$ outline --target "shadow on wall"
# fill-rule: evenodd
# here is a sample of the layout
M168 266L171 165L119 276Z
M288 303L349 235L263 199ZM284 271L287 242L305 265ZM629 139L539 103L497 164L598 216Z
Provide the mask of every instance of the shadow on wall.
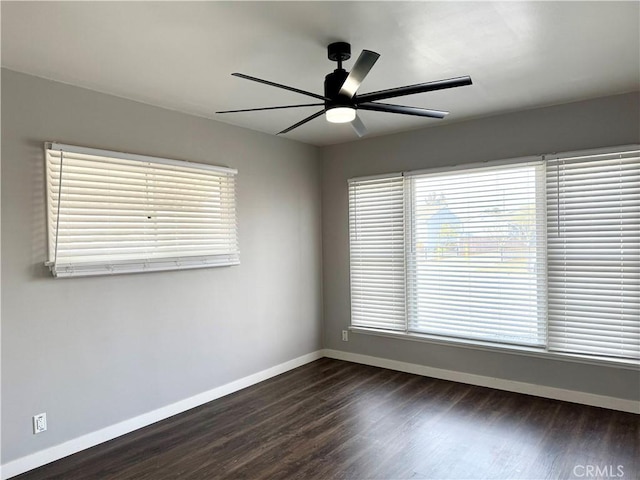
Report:
M31 210L31 256L30 279L36 279L51 278L50 270L43 264L47 260L48 250L47 223L46 206L46 182L44 152L44 140L39 140L31 139L27 142L29 150L29 154L26 160L30 164L32 175Z

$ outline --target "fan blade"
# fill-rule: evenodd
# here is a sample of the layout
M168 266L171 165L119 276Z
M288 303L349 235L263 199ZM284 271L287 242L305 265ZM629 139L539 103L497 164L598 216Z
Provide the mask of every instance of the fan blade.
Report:
M358 115L357 114L355 118L351 123L351 124L358 137L362 137L367 134L367 130L364 124Z
M315 103L313 104L307 104L289 105L283 106L265 107L249 109L234 110L222 111L218 111L214 113L218 114L229 113L248 112L255 111L271 110L291 108L318 106L325 105L321 103Z
M237 77L246 79L283 89L309 96L322 100L330 100L323 96L319 95L292 87L261 79L243 74L239 73L232 73L232 75Z
M380 56L378 53L367 50L363 50L355 63L348 76L345 80L340 90L340 95L344 95L353 98L360 86L362 82L369 72Z
M296 128L310 121L323 114L324 113L324 109L308 117L286 129L277 133L277 135L283 134L287 133Z
M444 89L470 85L473 83L469 76L464 76L455 78L424 83L373 92L357 96L355 100L356 104L363 102L371 102L384 99Z
M443 119L450 112L422 108L399 105L380 103L367 102L356 105L358 109L394 113L418 116Z

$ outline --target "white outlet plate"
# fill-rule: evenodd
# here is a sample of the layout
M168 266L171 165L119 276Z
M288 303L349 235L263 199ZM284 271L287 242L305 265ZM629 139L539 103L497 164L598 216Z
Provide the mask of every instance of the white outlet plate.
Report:
M36 434L41 433L47 430L47 424L46 413L42 413L33 416L33 433Z
M348 330L342 330L342 341L348 341Z

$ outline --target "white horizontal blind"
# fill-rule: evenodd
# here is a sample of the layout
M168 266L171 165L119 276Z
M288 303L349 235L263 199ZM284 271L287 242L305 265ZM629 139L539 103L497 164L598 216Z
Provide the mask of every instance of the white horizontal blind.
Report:
M547 164L549 287L549 349L554 350L602 356L640 358L640 169L639 150L620 153L550 160Z
M402 176L393 176L388 178L349 180L350 267L351 271L351 325L356 326L395 330L405 330L404 217L404 182Z
M415 175L407 178L410 183L411 211L407 268L409 329L414 332L525 345L544 345L546 309L545 285L544 169L540 163L479 168L441 173Z
M75 276L230 265L239 263L235 202L235 170L202 165L88 149L46 144L46 161L48 203L49 265L55 276Z

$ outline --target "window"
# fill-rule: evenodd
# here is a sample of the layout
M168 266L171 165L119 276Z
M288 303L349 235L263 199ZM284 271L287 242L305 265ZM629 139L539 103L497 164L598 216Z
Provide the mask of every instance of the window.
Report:
M55 277L80 276L206 267L239 264L236 227L235 196L235 170L221 167L49 143L45 145L46 160L48 227L48 265Z
M402 175L380 179L372 178L353 181L350 185L350 236L351 272L352 325L356 326L399 329L404 329L405 321L405 286L404 217L404 184Z
M476 169L454 172L407 176L411 207L407 282L409 289L409 330L416 332L528 345L542 345L544 341L545 292L544 217L544 170L540 164Z
M499 163L438 171L414 172L349 180L351 267L352 326L384 332L515 345L535 350L632 359L640 359L640 163L637 149L627 151L556 157L551 160Z
M552 350L607 356L640 358L640 174L639 151L632 152L553 159L547 162L549 286L549 345Z

